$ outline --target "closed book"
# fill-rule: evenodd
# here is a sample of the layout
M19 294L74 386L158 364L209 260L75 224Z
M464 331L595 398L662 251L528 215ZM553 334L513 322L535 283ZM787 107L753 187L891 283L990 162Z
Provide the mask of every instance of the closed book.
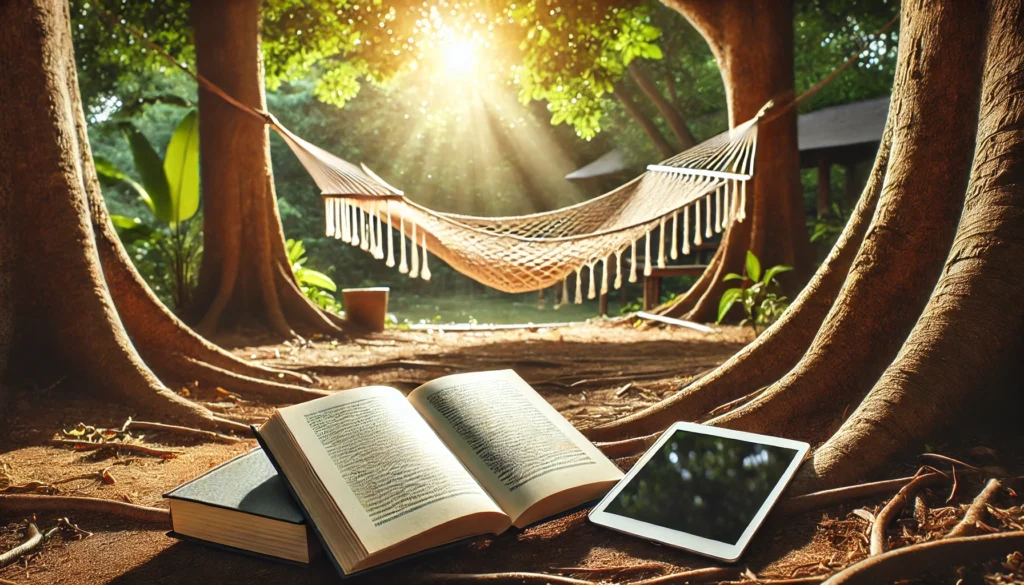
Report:
M311 539L302 513L291 496L283 480L262 449L257 449L230 460L197 478L163 495L169 500L174 535L240 551L308 565L318 548L315 541Z

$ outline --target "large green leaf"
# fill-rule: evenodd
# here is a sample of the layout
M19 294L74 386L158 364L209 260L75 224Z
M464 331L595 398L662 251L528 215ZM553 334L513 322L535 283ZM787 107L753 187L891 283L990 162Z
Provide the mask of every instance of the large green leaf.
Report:
M167 181L173 214L171 223L179 223L193 217L198 210L200 193L199 160L199 130L197 113L194 108L180 121L169 142L163 164L163 168Z
M141 179L141 183L150 198L150 205L155 217L160 221L168 223L173 223L173 211L167 178L160 158L146 137L132 125L126 123L121 125L122 130L131 148L136 170Z
M717 322L720 323L724 318L732 307L742 294L742 289L736 288L726 289L721 298L718 311Z
M296 272L296 276L300 283L307 286L312 286L334 292L337 290L337 286L331 278L324 274L315 270L306 268L302 268Z
M154 209L154 204L151 197L144 187L126 175L118 169L107 159L100 157L94 157L94 165L101 183L105 185L111 185L119 183L123 183L128 185L134 189L139 197L149 208L152 212Z
M752 281L757 282L761 280L761 266L757 257L753 252L748 250L746 254L746 267L747 275Z

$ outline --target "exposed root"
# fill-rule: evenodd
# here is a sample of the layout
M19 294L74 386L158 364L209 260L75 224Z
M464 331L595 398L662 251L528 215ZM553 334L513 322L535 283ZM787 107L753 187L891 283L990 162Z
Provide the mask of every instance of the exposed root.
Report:
M973 501L966 512L964 517L948 534L945 538L956 538L976 535L978 529L978 525L983 521L986 514L988 505L998 494L1002 486L1001 482L996 479L991 479L985 487Z
M884 507L876 516L871 529L870 542L870 556L880 555L886 551L886 531L888 527L908 503L913 499L917 492L927 486L932 485L942 480L943 476L937 473L928 473L916 477L899 491Z
M872 556L841 571L825 581L825 585L873 585L892 582L931 573L940 568L964 565L1009 554L1024 547L1024 532L1018 531L969 537L953 538L912 545L876 556Z
M200 429L154 422L130 420L122 427L123 432L129 429L151 430L155 431L172 433L194 437L216 442L227 443L236 443L242 440L240 438Z
M595 581L584 580L548 574L527 572L502 572L498 573L427 573L422 575L418 582L459 583L493 582L504 583L517 583L522 584L526 583L572 585L597 585Z
M0 567L3 567L13 562L25 554L33 550L43 541L44 537L35 524L30 522L27 531L27 539L21 544L4 553L0 554Z
M87 451L108 449L122 451L168 459L177 457L183 451L158 449L134 443L116 442L93 442L76 440L60 439L51 439L51 444L57 446L65 446L74 448L77 451Z
M174 374L166 374L167 377L187 382L198 381L202 384L220 387L235 393L258 396L270 402L291 404L303 402L328 395L326 391L245 376L184 355L170 356L168 368L155 367L159 370L169 369Z
M844 502L891 492L905 487L920 476L914 476L874 482L859 484L811 493L786 499L781 502L777 509L779 514L786 515L798 514L815 509L827 507Z
M106 499L66 496L20 495L0 495L0 513L7 516L18 513L29 515L38 513L55 512L64 515L83 512L96 512L122 519L142 523L170 527L170 513L167 509L143 506Z
M656 442L658 438L662 433L658 432L650 435L619 441L595 443L596 447L609 458L615 458L626 457L637 454L647 449Z
M738 578L744 573L737 567L708 567L660 576L635 582L630 585L655 585L715 583L721 582L725 580Z

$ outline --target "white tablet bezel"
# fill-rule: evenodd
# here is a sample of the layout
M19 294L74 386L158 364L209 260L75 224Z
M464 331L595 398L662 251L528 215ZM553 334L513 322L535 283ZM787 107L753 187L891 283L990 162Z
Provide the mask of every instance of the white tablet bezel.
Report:
M804 442L685 422L677 422L671 426L639 460L618 484L591 510L589 517L592 522L614 530L654 541L702 555L729 562L737 561L753 536L805 458L811 446ZM606 507L660 449L665 442L679 430L796 450L795 456L756 514L735 544L726 543L607 512Z

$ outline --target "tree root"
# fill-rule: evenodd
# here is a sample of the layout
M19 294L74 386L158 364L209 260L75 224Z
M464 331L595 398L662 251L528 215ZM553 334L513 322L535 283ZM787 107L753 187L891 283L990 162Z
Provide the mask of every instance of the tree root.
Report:
M660 576L635 582L630 585L653 585L686 584L716 583L742 576L742 571L737 567L708 567Z
M871 529L870 542L870 556L880 555L886 551L886 531L888 527L904 508L922 488L936 483L942 480L943 476L937 473L927 473L916 477L899 491L884 507L876 516Z
M63 515L82 512L96 512L139 523L170 527L170 513L168 509L143 506L112 500L86 497L29 495L17 494L19 495L0 495L0 510L5 515L16 513L33 514L45 512L56 512Z
M848 501L860 499L901 489L920 476L913 476L894 479L854 485L811 493L786 499L779 503L778 513L782 515L792 515L830 506Z
M50 444L57 446L65 446L72 447L77 451L87 451L107 449L124 451L167 459L174 458L183 453L182 451L158 449L134 443L116 442L93 442L76 440L60 439L51 439Z
M163 368L159 362L153 366L168 378L178 379L185 382L197 381L202 384L218 387L247 396L254 395L272 402L294 404L325 396L331 394L326 391L245 376L184 355L176 355L169 358L170 363Z
M498 573L427 573L422 575L418 582L459 583L493 582L508 583L529 583L567 585L598 585L597 582L547 574L528 572L500 572Z
M973 500L966 513L963 519L949 532L945 538L956 538L976 535L978 529L978 524L983 521L985 515L989 504L998 494L1002 486L1001 482L996 479L991 479L977 497Z
M1024 548L1024 532L1018 531L977 536L953 538L916 544L868 558L841 571L825 581L825 585L875 585L879 583L888 583L932 572L937 568L964 565L1009 554Z
M240 438L200 429L154 422L130 420L124 426L122 430L126 431L130 429L150 430L155 431L166 432L200 438L211 441L225 443L236 443L241 441Z
M596 574L610 574L619 575L629 573L656 571L663 571L668 567L660 563L643 563L645 564L616 566L606 567L551 567L550 570L562 573L585 573L593 575Z
M641 452L649 448L658 438L663 433L659 432L650 435L618 441L595 443L598 449L608 457L613 458L627 457Z
M35 524L30 522L27 531L27 539L21 544L4 553L0 554L0 567L3 567L13 562L25 554L36 548L44 540L44 535L40 532Z

